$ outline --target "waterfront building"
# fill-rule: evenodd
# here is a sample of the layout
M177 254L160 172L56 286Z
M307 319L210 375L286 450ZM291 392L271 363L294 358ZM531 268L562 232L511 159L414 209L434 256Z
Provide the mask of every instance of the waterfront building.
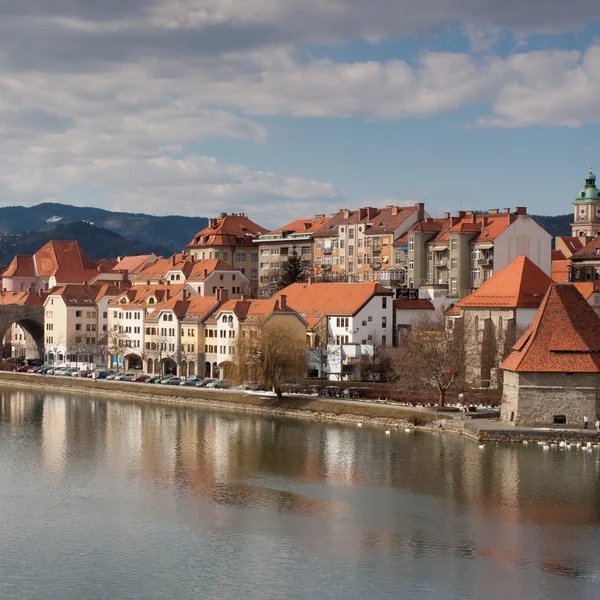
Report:
M272 298L276 300L285 296L285 305L295 311L307 322L307 337L309 344L309 365L314 375L334 379L352 379L360 377L361 363L369 356L393 345L394 333L393 320L394 316L393 295L392 291L376 283L316 283L311 282L289 285Z
M236 359L236 350L240 339L245 335L253 335L271 327L285 327L287 333L291 336L290 343L296 340L302 344L306 344L306 333L307 323L296 311L287 304L287 298L285 294L278 294L278 296L270 299L251 299L229 300L224 302L205 323L205 376L210 377L218 377L222 379L228 379Z
M378 272L392 266L394 258L394 244L413 225L424 218L424 204L418 204L409 207L389 206L382 208L367 207L356 210L343 209L334 214L314 235L314 261L315 277L325 281L369 282L379 278Z
M394 345L400 345L402 340L410 331L415 323L424 317L433 315L435 308L434 304L427 298L419 298L417 293L412 298L408 292L414 290L400 290L400 297L393 301L394 317Z
M253 240L259 251L259 295L264 296L272 296L277 289L281 274L281 269L283 265L294 252L304 261L308 276L312 275L314 258L313 253L313 235L329 222L329 218L324 215L316 215L311 219L299 219L271 232L260 235Z
M549 288L533 321L527 330L514 346L511 353L501 365L504 372L504 381L501 420L523 426L547 426L560 423L570 426L581 426L585 414L592 420L600 411L600 319L573 284L555 284Z
M409 228L407 243L407 282L409 287L414 288L435 286L445 290L448 297L458 299L467 296L519 256L526 256L547 274L551 275L551 236L527 214L526 208L519 207L512 211L506 209L502 212L496 209L480 214L470 211L459 211L455 217L445 212L442 218L431 219L427 218Z
M530 325L536 314L548 289L553 284L552 279L528 258L521 256L497 273L471 294L460 300L456 306L465 322L464 330L469 343L467 370L467 378L475 387L498 387L498 367L522 332Z
M258 236L267 233L266 229L250 220L244 213L231 214L221 213L219 217L209 219L208 226L196 234L187 247L190 255L199 260L219 259L232 265L248 278L251 286L251 293L255 293L258 289L259 273L258 267L259 261L259 252L253 242Z

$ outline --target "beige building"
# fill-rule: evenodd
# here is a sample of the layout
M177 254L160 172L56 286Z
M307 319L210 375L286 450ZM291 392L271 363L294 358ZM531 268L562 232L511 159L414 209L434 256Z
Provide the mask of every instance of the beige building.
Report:
M423 220L410 228L407 240L407 283L409 287L438 286L445 289L449 297L463 298L478 288L496 272L504 268L519 256L526 256L547 274L551 275L551 236L527 215L526 209L519 207L515 211L494 209L484 214L477 214L471 211L460 211L453 218L448 212L441 218Z
M199 260L219 259L232 265L248 278L253 293L258 289L259 275L259 252L254 243L255 238L268 232L264 228L250 220L244 213L234 214L221 213L219 218L209 219L208 227L197 233L187 247L190 255Z
M305 262L307 276L312 275L313 263L313 234L322 228L330 219L324 215L317 215L312 219L299 219L271 232L259 236L253 240L259 252L259 292L261 296L270 297L278 288L282 266L294 252Z
M394 244L412 226L424 218L424 204L417 204L411 207L389 206L385 208L364 207L354 211L345 209L337 212L314 234L314 267L316 278L324 280L359 282L367 282L380 279L377 273L392 266L394 258Z

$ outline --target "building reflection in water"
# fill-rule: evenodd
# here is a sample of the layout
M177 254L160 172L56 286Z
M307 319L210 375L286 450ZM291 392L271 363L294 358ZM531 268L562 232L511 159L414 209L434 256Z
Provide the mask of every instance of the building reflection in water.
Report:
M377 564L383 571L396 568L400 557L444 556L464 560L483 560L485 565L511 571L503 582L507 597L525 597L525 572L533 568L559 578L586 577L591 568L580 560L583 548L598 532L600 497L597 480L599 454L570 450L544 452L533 446L488 447L483 451L469 440L446 435L394 432L388 437L378 428L343 426L244 414L175 408L87 398L6 390L0 398L0 416L4 425L28 423L40 440L39 450L46 473L54 478L64 477L69 470L102 465L114 479L132 479L164 496L171 515L199 527L228 528L286 535L287 522L273 517L273 512L301 518L303 525L295 534L296 543L306 544L316 556L326 554L356 564ZM189 511L189 498L197 501L198 511ZM571 532L557 542L561 529ZM459 573L448 573L449 584Z

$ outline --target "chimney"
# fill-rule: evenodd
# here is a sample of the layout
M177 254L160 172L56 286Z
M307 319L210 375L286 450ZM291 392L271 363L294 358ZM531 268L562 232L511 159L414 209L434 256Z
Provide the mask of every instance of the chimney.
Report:
M367 209L367 218L370 220L374 218L377 214L378 210L377 208L369 207Z
M399 207L397 206L391 206L391 215L393 216L397 216L399 211Z
M510 214L510 208L503 208L503 213L506 214Z
M127 270L123 270L122 273L122 280L125 281L129 281L129 271Z
M226 217L227 215L227 213L225 212L221 212L219 218L222 219Z
M241 301L246 301L248 300L248 296L246 294L242 294L241 297Z
M443 218L447 220L448 219L450 219L450 212L444 212L443 214Z
M104 271L104 266L101 264L99 264L97 268L97 269L99 273L103 273Z
M342 209L343 218L346 219L350 216L349 215L350 211L347 209Z
M228 299L228 290L225 288L218 288L216 292L217 292L217 301L220 303L225 303Z
M473 215L473 211L471 210L467 211L466 212L466 216L472 217L471 216Z
M280 295L280 307L282 311L285 311L287 308L287 297L285 294L281 294L283 295Z
M174 267L175 265L176 260L176 256L175 254L171 256L171 266Z
M187 300L188 294L187 289L184 288L182 291L182 298L183 300Z
M464 211L458 211L457 213L457 217L460 219L464 218L466 214L466 212Z
M460 220L460 218L458 217L450 217L450 226L453 226L457 224Z
M167 289L165 291L165 301L168 300L169 300L170 296L170 291L171 290Z
M477 221L476 214L473 212L471 213L472 223L476 223Z
M208 269L205 268L203 271L204 271L204 279L206 279L208 275Z
M499 213L499 209L489 209L488 214L491 215L498 215Z
M518 215L527 215L527 208L525 207L516 207L515 212Z
M433 223L433 218L426 218L425 217L424 222L428 224Z
M488 226L488 224L489 220L487 215L486 215L482 217L483 226L484 228Z
M314 219L317 220L326 218L324 213L322 214L318 214L314 215Z
M360 208L359 211L359 220L363 220L366 218L368 213L367 208Z

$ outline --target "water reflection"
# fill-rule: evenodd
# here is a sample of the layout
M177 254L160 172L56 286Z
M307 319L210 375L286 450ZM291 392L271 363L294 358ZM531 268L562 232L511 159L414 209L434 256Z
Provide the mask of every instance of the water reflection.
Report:
M0 396L0 449L20 468L15 436L25 445L29 468L36 469L44 485L66 485L80 497L103 500L93 510L119 511L126 518L187 527L197 531L230 532L295 544L310 558L372 568L392 586L421 577L434 563L437 571L428 594L461 589L460 597L477 596L478 586L499 584L487 597L552 597L597 588L598 562L594 558L600 540L599 517L600 497L598 479L600 454L565 450L542 453L535 447L511 446L480 449L469 440L437 434L408 434L397 430L387 439L379 429L313 423L269 417L136 404L74 396L6 390ZM0 484L15 484L11 476L0 469Z

